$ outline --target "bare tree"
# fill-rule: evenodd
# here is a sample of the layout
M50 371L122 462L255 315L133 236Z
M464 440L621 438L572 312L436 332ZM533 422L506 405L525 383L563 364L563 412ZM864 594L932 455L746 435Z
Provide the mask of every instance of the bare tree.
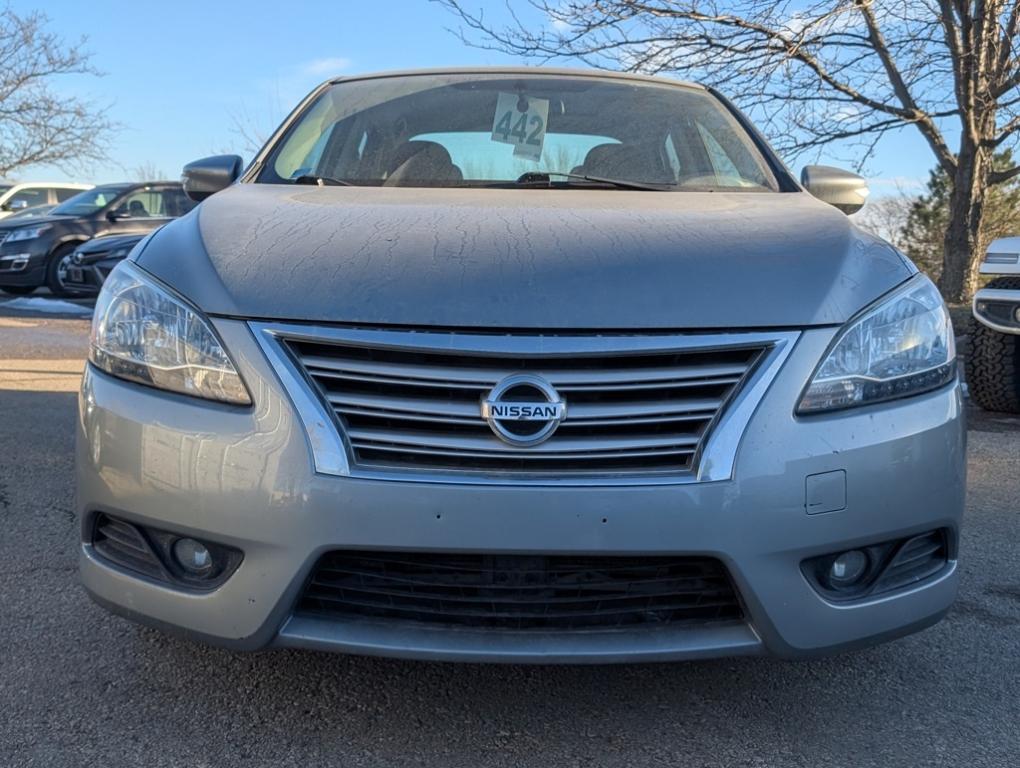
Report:
M247 156L254 156L260 151L281 123L290 108L281 95L278 83L276 89L269 93L258 108L251 108L245 101L226 111L230 122L229 131L233 137L231 150L221 154L239 152Z
M869 201L868 205L854 216L856 223L864 229L905 250L904 232L911 208L916 202L918 198L901 191L897 194L883 197ZM919 265L930 273L926 265Z
M146 161L136 166L131 172L132 176L136 181L145 182L166 180L169 178L153 161Z
M230 119L230 132L234 137L237 150L247 155L254 156L263 147L279 121L275 122L264 114L257 115L249 110L246 106L242 105L238 110L229 110L228 115ZM279 108L275 112L280 112Z
M90 54L84 50L84 40L69 45L45 29L48 18L37 12L20 15L8 7L0 11L0 176L7 176L20 169L34 165L49 164L76 170L86 167L90 162L105 159L108 138L113 125L104 110L83 99L53 92L51 82L60 75L98 75L90 63Z
M908 126L920 133L939 165L952 181L950 215L943 240L942 291L950 301L966 300L975 289L987 188L1020 175L1020 166L995 170L991 161L994 152L1016 144L1020 130L1020 4L1015 0L817 0L808 3L762 0L522 0L509 6L509 20L495 24L469 7L479 0L436 0L460 18L459 36L470 44L544 62L569 58L595 67L688 77L720 88L764 123L780 151L792 156L838 142L857 141L865 146L857 155L865 159L881 136Z

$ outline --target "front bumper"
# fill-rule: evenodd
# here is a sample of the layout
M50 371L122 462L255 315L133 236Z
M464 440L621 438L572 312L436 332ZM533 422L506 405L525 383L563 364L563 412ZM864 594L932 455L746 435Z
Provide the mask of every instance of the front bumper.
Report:
M97 261L79 264L74 264L69 268L66 283L68 287L79 293L88 294L98 294L108 275L123 259L102 259Z
M23 286L37 286L45 284L46 264L50 243L45 237L31 240L0 244L0 285Z
M974 317L984 325L998 332L1016 335L1020 335L1020 289L1000 288L985 288L976 292L973 300L972 309Z
M733 479L706 483L609 487L529 487L410 483L315 475L305 433L282 386L245 323L217 319L216 326L253 394L254 409L234 409L139 387L90 370L83 381L78 432L78 509L82 522L81 574L86 588L100 603L139 620L237 649L292 646L394 656L458 660L586 663L659 660L762 653L800 657L867 645L931 625L945 613L957 592L956 547L964 502L965 435L958 384L906 401L802 420L792 415L797 398L836 329L804 331L750 422L739 447ZM727 566L744 604L747 622L697 627L554 633L442 629L366 620L339 622L292 616L293 607L317 558L331 548L503 553L686 554L717 557ZM209 593L180 592L102 562L87 542L93 513L100 512L237 547L245 553L241 566L224 585ZM799 563L809 557L936 529L950 531L950 562L940 573L912 587L856 602L837 604L823 599L802 574ZM847 506L839 512L807 514L806 477L836 470L847 473Z

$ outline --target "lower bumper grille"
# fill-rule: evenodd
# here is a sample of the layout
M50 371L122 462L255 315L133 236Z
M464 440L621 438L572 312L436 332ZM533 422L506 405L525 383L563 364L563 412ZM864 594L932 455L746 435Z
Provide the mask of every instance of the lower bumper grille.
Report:
M885 592L906 587L935 575L945 567L948 560L947 537L945 531L940 529L910 539L902 543L876 582L873 593Z
M321 557L299 601L297 613L335 619L366 617L455 626L509 630L580 630L687 623L699 624L742 619L739 600L726 570L717 559L701 557L630 557L494 555L335 551Z
M139 528L132 524L100 513L96 516L93 532L92 543L95 551L108 561L158 580L167 580L167 572L162 562L153 549L149 541Z

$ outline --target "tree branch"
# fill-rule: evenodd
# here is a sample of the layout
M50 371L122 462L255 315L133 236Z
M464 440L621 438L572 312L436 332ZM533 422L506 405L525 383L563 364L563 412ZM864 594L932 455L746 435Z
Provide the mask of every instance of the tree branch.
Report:
M989 174L989 185L997 185L1010 180L1020 175L1020 165L1019 165L1012 168L994 171Z
M904 119L915 123L930 146L943 169L950 174L955 173L956 161L932 119L919 108L893 59L872 9L871 0L855 0L856 5L865 21L873 48L878 56L888 77L894 92L909 117Z

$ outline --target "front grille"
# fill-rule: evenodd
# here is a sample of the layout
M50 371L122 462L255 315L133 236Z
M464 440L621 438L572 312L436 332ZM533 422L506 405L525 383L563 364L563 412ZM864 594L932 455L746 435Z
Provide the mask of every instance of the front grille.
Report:
M525 340L536 354L518 355L417 345L409 332L406 345L392 346L306 338L283 338L293 357L305 371L345 432L355 466L378 470L428 470L527 475L684 473L694 471L701 447L715 421L769 345L759 341L738 346L670 349L609 354L571 351L537 352L553 346L543 337ZM520 448L498 439L481 415L481 401L498 382L513 374L538 375L550 383L567 403L566 417L551 438L538 445Z
M704 557L657 557L487 555L352 551L332 551L320 558L298 603L298 614L339 620L360 617L454 626L510 630L588 630L650 625L701 624L742 619L739 599L723 565L717 559Z

